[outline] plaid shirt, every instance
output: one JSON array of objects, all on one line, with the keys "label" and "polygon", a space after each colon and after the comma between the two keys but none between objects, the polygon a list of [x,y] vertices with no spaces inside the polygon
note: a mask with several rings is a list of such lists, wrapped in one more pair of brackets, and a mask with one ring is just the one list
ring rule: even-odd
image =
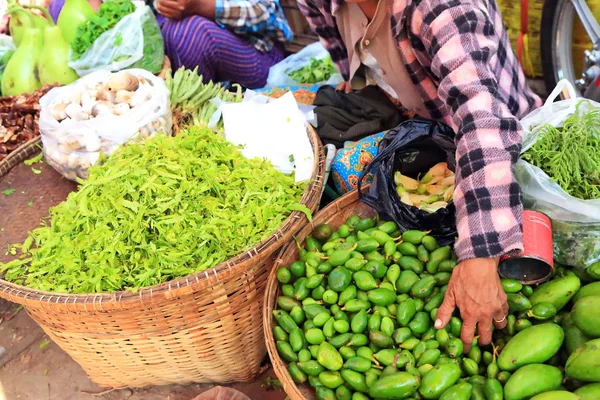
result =
[{"label": "plaid shirt", "polygon": [[293,34],[284,15],[278,0],[216,0],[216,7],[215,20],[221,27],[226,28],[238,35],[248,38],[255,46],[259,51],[266,52],[271,50],[275,42],[287,42],[293,40]]},{"label": "plaid shirt", "polygon": [[[493,0],[391,0],[391,26],[401,57],[431,116],[448,124],[456,131],[457,161],[455,200],[458,236],[455,249],[460,260],[499,257],[522,249],[522,209],[520,189],[512,174],[512,167],[519,157],[523,132],[518,120],[532,109],[541,105],[541,101],[528,87],[522,70],[512,50],[497,7]],[[300,8],[344,75],[348,79],[349,65],[346,48],[335,22],[335,13],[344,0],[299,0]]]}]

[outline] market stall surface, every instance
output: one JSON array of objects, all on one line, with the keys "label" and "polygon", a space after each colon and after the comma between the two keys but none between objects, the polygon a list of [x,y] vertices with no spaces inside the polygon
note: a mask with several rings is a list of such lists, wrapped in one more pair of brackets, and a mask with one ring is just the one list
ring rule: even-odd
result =
[{"label": "market stall surface", "polygon": [[[209,384],[175,385],[143,389],[107,391],[91,382],[78,364],[56,345],[50,341],[39,326],[19,306],[0,299],[0,399],[13,400],[89,400],[94,399],[117,400],[125,399],[136,400],[190,400],[214,386]],[[21,163],[0,180],[0,261],[7,261],[6,250],[10,244],[23,242],[28,231],[38,226],[41,220],[48,215],[48,209],[64,200],[70,192],[76,189],[75,184],[63,178],[45,163],[38,163],[30,167]],[[269,368],[252,383],[227,385],[254,399],[275,400],[285,399],[285,395],[281,390],[268,388],[268,383],[273,374]]]}]

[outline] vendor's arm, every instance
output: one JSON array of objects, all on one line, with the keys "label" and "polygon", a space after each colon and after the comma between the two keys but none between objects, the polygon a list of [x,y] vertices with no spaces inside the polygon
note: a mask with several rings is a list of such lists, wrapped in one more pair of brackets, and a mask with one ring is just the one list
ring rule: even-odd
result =
[{"label": "vendor's arm", "polygon": [[298,0],[297,3],[300,10],[307,20],[310,26],[319,37],[321,42],[330,55],[332,60],[336,65],[345,80],[348,80],[349,66],[347,52],[346,48],[331,12],[326,12],[331,6],[331,0]]},{"label": "vendor's arm", "polygon": [[480,6],[462,2],[433,1],[436,6],[424,2],[418,7],[424,13],[412,17],[422,19],[420,36],[426,52],[431,58],[431,72],[439,78],[438,97],[450,107],[457,130],[456,142],[457,146],[457,184],[454,196],[459,236],[455,248],[460,262],[449,286],[450,292],[439,312],[437,326],[446,324],[454,307],[459,307],[464,323],[462,338],[468,345],[472,340],[476,324],[482,343],[490,343],[492,319],[499,328],[506,324],[506,296],[501,286],[497,272],[498,258],[522,249],[522,234],[521,227],[522,209],[519,186],[512,175],[512,167],[519,157],[522,135],[520,124],[498,93],[515,82],[516,78],[503,71],[505,87],[500,88],[495,73],[490,70],[491,61],[499,57],[501,63],[506,54],[500,51],[500,39],[490,18]]}]

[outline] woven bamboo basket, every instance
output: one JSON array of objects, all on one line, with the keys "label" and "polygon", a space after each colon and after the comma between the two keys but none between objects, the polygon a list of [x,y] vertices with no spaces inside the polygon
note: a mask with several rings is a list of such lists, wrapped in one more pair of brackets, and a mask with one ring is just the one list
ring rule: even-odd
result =
[{"label": "woven bamboo basket", "polygon": [[[124,291],[104,294],[74,295],[43,292],[0,280],[0,297],[22,305],[27,312],[43,329],[47,335],[81,365],[92,381],[103,387],[121,388],[199,382],[245,382],[253,380],[259,373],[266,351],[261,320],[262,302],[268,274],[273,264],[276,251],[294,235],[307,221],[303,213],[293,212],[277,232],[255,247],[211,269],[166,283],[146,288],[134,293]],[[321,195],[325,165],[324,151],[316,132],[309,126],[309,137],[315,153],[314,169],[311,181],[301,200],[311,211],[316,211]]]},{"label": "woven bamboo basket", "polygon": [[[299,258],[298,250],[294,239],[281,248],[273,268],[269,275],[264,297],[263,320],[264,334],[267,348],[275,374],[281,382],[284,390],[291,400],[315,399],[314,391],[307,384],[299,386],[293,381],[288,371],[286,362],[282,360],[277,351],[273,334],[273,311],[276,307],[277,297],[281,294],[276,276],[277,269],[281,266],[286,266]],[[317,214],[311,223],[302,228],[295,237],[299,242],[303,243],[306,237],[310,235],[314,227],[322,223],[327,223],[336,229],[346,221],[351,215],[358,215],[364,218],[376,215],[376,211],[359,201],[358,191],[353,191],[343,196],[331,203]]]},{"label": "woven bamboo basket", "polygon": [[40,151],[41,145],[41,141],[40,137],[37,137],[23,144],[10,153],[7,157],[0,161],[0,178],[7,174],[10,170],[25,160],[31,157]]}]

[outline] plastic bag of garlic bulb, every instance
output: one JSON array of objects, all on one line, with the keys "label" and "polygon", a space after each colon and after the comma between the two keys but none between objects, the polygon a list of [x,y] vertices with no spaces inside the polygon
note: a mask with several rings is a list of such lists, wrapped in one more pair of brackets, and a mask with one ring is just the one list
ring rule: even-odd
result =
[{"label": "plastic bag of garlic bulb", "polygon": [[79,178],[87,179],[87,169],[98,162],[100,154],[109,155],[121,145],[129,142],[143,140],[159,132],[170,136],[172,132],[172,119],[169,101],[169,92],[163,80],[142,69],[129,69],[113,73],[106,71],[98,71],[84,77],[69,85],[53,89],[40,99],[39,126],[45,160],[66,178],[75,181]]}]

